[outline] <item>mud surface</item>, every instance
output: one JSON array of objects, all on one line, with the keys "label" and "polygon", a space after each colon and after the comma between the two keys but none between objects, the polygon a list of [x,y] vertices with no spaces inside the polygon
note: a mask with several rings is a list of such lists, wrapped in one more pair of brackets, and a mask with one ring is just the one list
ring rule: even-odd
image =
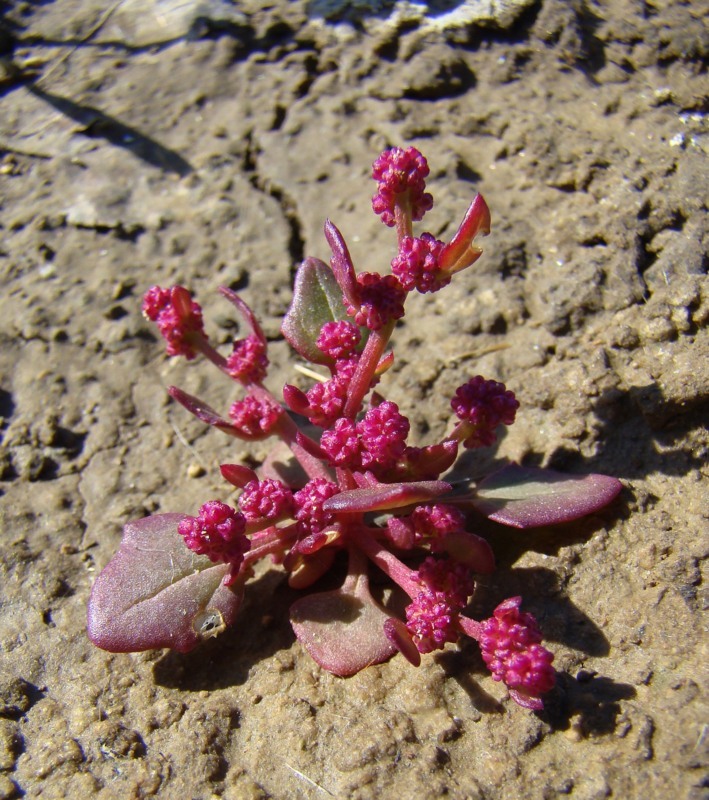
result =
[{"label": "mud surface", "polygon": [[[9,5],[0,35],[4,71],[0,84],[0,351],[2,603],[0,618],[0,798],[441,798],[694,798],[706,797],[706,652],[701,649],[702,561],[707,546],[706,403],[709,386],[706,190],[706,3],[551,0],[512,3],[204,2],[63,0]],[[328,257],[321,226],[327,215],[344,231],[359,269],[384,269],[393,254],[392,237],[370,211],[370,165],[382,148],[415,144],[429,158],[435,204],[425,227],[442,239],[452,234],[475,191],[483,191],[494,218],[484,257],[441,294],[414,299],[395,336],[396,365],[382,388],[409,414],[418,443],[434,441],[449,424],[446,396],[477,372],[505,382],[523,401],[517,421],[497,449],[469,466],[476,475],[503,458],[621,477],[626,490],[611,508],[580,523],[523,534],[480,526],[494,546],[500,570],[481,584],[472,611],[486,617],[501,599],[519,593],[539,619],[561,675],[543,714],[519,709],[489,677],[472,643],[427,658],[417,671],[399,657],[345,680],[323,673],[295,642],[286,614],[294,596],[276,569],[266,569],[253,581],[237,628],[190,654],[109,655],[92,647],[84,633],[86,601],[93,580],[115,551],[125,520],[160,511],[192,511],[207,498],[227,496],[218,463],[265,457],[265,447],[236,447],[167,401],[166,386],[175,383],[225,409],[232,388],[207,366],[170,362],[139,310],[148,285],[184,282],[197,293],[216,341],[227,343],[236,333],[229,307],[215,292],[222,283],[239,289],[261,318],[271,343],[272,389],[298,378],[278,330],[296,265],[306,255]]]}]

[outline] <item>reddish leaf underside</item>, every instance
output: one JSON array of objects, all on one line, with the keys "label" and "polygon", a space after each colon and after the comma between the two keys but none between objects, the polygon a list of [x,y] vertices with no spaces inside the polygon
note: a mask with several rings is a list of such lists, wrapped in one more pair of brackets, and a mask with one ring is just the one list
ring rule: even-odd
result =
[{"label": "reddish leaf underside", "polygon": [[406,506],[415,503],[426,502],[451,491],[451,485],[443,481],[422,481],[416,482],[389,484],[382,484],[368,488],[363,488],[343,491],[326,500],[323,504],[323,510],[330,512],[363,512],[389,510]]},{"label": "reddish leaf underside", "polygon": [[315,661],[326,670],[338,676],[350,676],[370,665],[380,663],[388,659],[396,652],[396,648],[384,635],[384,624],[390,616],[374,601],[369,592],[367,577],[361,575],[347,581],[340,589],[306,596],[293,603],[290,610],[291,623],[297,638]]},{"label": "reddish leaf underside", "polygon": [[327,364],[332,363],[332,359],[324,354],[315,344],[324,323],[347,318],[342,298],[342,291],[339,286],[330,266],[315,258],[306,258],[299,268],[296,274],[292,302],[283,320],[281,328],[283,335],[292,347],[304,358],[312,363]]},{"label": "reddish leaf underside", "polygon": [[167,647],[183,652],[189,651],[202,641],[218,634],[233,622],[242,599],[243,587],[226,588],[221,582],[228,568],[225,564],[214,565],[207,557],[196,555],[187,548],[176,527],[184,515],[172,513],[152,516],[125,524],[120,548],[94,583],[89,600],[87,627],[89,637],[94,644],[111,652],[130,652]]},{"label": "reddish leaf underside", "polygon": [[544,469],[526,468],[512,462],[486,478],[477,485],[475,498],[471,502],[476,509],[490,519],[506,525],[522,529],[572,521],[603,508],[615,498],[623,487],[616,478],[598,474],[575,476]]}]

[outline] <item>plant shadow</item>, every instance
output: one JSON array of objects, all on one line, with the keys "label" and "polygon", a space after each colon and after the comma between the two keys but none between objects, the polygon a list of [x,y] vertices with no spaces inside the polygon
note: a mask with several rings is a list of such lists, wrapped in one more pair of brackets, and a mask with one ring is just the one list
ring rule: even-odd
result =
[{"label": "plant shadow", "polygon": [[77,103],[65,97],[43,90],[35,84],[29,84],[25,87],[33,95],[50,105],[63,115],[82,125],[80,133],[89,138],[102,139],[113,145],[128,151],[145,163],[169,173],[175,173],[183,178],[194,170],[189,162],[175,151],[168,148],[134,128],[123,123],[93,106]]},{"label": "plant shadow", "polygon": [[153,665],[154,681],[160,686],[192,692],[230,687],[246,683],[253,665],[291,647],[296,639],[289,621],[289,607],[301,594],[289,588],[283,572],[271,570],[248,584],[243,605],[233,627],[222,635],[208,641],[189,653],[167,652]]}]

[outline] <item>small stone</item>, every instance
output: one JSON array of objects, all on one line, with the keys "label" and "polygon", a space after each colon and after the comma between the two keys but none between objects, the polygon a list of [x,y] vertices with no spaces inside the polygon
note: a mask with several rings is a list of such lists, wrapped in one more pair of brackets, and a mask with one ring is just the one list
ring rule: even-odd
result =
[{"label": "small stone", "polygon": [[191,463],[187,468],[187,476],[190,478],[198,478],[202,477],[207,473],[203,465],[196,463]]}]

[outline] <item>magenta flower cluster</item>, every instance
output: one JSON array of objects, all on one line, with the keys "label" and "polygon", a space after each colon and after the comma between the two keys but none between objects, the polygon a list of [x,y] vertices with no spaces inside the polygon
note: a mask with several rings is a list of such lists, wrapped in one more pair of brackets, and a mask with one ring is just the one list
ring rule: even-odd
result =
[{"label": "magenta flower cluster", "polygon": [[[501,428],[513,424],[520,403],[502,383],[475,375],[458,387],[450,402],[457,420],[443,440],[422,446],[410,444],[411,423],[396,403],[373,391],[394,361],[389,342],[409,292],[437,292],[482,255],[475,238],[489,233],[490,215],[482,196],[476,196],[456,233],[447,244],[428,233],[414,237],[413,226],[434,204],[426,189],[427,161],[414,147],[388,149],[375,161],[372,174],[378,186],[371,205],[385,225],[396,228],[397,248],[388,273],[356,272],[344,238],[332,222],[325,223],[325,234],[332,253],[329,264],[309,257],[299,268],[292,303],[281,328],[286,339],[303,358],[329,373],[307,387],[286,384],[281,403],[264,383],[268,373],[267,341],[249,306],[229,288],[219,290],[234,305],[248,331],[224,358],[212,344],[204,329],[201,309],[184,287],[150,288],[142,307],[167,342],[167,353],[193,359],[200,353],[242,388],[225,416],[175,386],[169,394],[203,422],[247,442],[274,436],[289,448],[293,462],[277,469],[281,456],[265,463],[259,473],[241,464],[222,463],[222,476],[240,492],[234,505],[211,499],[193,515],[158,515],[126,528],[126,545],[97,580],[89,610],[89,634],[99,646],[120,651],[161,646],[188,649],[213,630],[201,628],[205,616],[195,613],[195,569],[205,580],[200,597],[212,596],[213,609],[206,618],[232,622],[255,562],[269,556],[286,571],[291,587],[314,590],[292,605],[290,618],[299,641],[324,668],[345,676],[400,652],[412,663],[466,635],[476,639],[493,679],[504,682],[519,705],[542,709],[541,696],[554,686],[553,656],[541,645],[541,632],[532,615],[521,611],[519,596],[500,603],[490,618],[479,623],[464,612],[478,588],[477,576],[495,569],[490,544],[471,530],[471,509],[508,524],[525,526],[573,519],[610,501],[618,488],[602,475],[589,489],[571,496],[567,509],[558,499],[558,476],[549,502],[535,496],[502,513],[481,489],[459,493],[442,476],[453,465],[460,450],[494,446]],[[126,630],[111,603],[131,609],[131,568],[142,572],[133,598],[144,616],[150,607],[139,587],[171,585],[170,604],[158,599],[142,630],[133,620]],[[153,578],[146,547],[133,546],[137,536],[160,536],[162,550],[184,546],[203,562],[184,559],[184,548],[165,561],[172,572],[166,579]],[[404,601],[401,615],[373,600],[367,586],[372,567],[384,572]],[[489,477],[497,487],[524,481],[538,486],[520,466],[512,465]],[[315,583],[328,571],[346,566],[347,577],[338,591],[315,591]],[[176,564],[184,564],[184,590],[176,590]],[[351,619],[343,646],[342,618]],[[183,605],[166,614],[179,597]],[[310,430],[297,422],[307,418]]]}]

